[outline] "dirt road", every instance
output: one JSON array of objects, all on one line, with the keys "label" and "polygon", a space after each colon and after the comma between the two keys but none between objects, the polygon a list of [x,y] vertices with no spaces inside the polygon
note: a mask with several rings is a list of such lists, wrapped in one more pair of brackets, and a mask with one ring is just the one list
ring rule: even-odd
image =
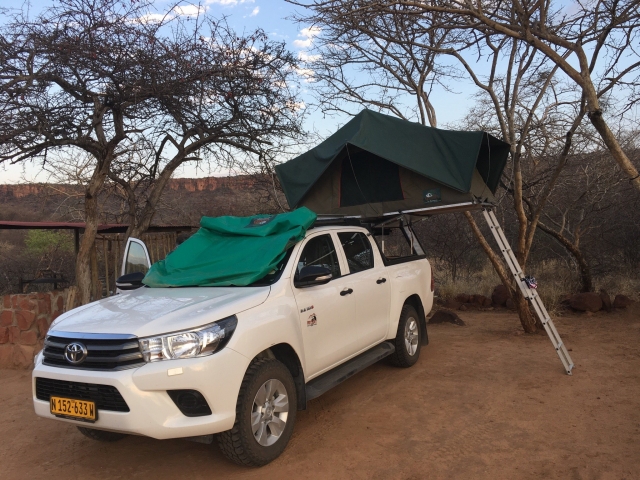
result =
[{"label": "dirt road", "polygon": [[415,367],[400,371],[381,362],[311,403],[307,411],[299,412],[293,438],[283,456],[262,469],[244,469],[228,463],[215,447],[180,440],[162,441],[133,436],[112,444],[97,443],[82,436],[73,426],[36,417],[31,406],[30,372],[0,371],[0,479],[102,479],[113,478],[140,479],[268,478],[291,479],[311,478],[390,479],[451,478],[478,479],[557,478],[568,479],[640,479],[640,307],[635,309],[591,316],[567,316],[555,322],[577,365],[573,376],[566,376],[547,336],[523,336],[515,315],[503,312],[460,312],[469,326],[435,325],[429,327],[430,344]]}]

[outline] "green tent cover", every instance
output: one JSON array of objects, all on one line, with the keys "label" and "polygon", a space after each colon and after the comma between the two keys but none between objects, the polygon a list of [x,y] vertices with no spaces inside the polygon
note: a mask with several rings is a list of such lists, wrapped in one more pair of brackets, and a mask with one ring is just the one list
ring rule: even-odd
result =
[{"label": "green tent cover", "polygon": [[315,222],[316,214],[304,207],[291,212],[275,215],[259,215],[247,217],[203,217],[200,222],[201,228],[192,236],[180,245],[163,260],[154,263],[142,281],[149,287],[218,286],[246,286],[262,279],[271,272],[285,256],[287,249],[302,239],[308,228]]},{"label": "green tent cover", "polygon": [[454,204],[472,200],[492,201],[509,153],[509,144],[481,131],[453,131],[437,129],[368,110],[363,110],[321,144],[294,159],[275,167],[291,208],[304,205],[320,214],[339,213],[347,214],[380,212],[423,207],[427,204]]}]

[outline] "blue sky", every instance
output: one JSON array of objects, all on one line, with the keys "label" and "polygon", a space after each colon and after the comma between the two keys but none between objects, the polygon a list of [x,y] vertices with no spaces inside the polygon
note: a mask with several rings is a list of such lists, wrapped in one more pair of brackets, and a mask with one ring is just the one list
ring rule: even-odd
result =
[{"label": "blue sky", "polygon": [[[308,29],[309,25],[298,25],[290,17],[301,7],[296,7],[282,0],[203,0],[202,6],[214,17],[226,16],[230,25],[238,32],[249,32],[261,27],[272,39],[285,42],[291,51],[303,58],[309,47],[314,33]],[[450,93],[443,90],[435,92],[433,99],[440,126],[454,123],[462,118],[468,107],[469,101],[474,89],[462,81],[456,88],[457,93]],[[327,117],[317,110],[308,109],[305,125],[307,131],[314,132],[324,138],[341,126],[349,119],[345,115]],[[24,180],[45,182],[48,178],[35,166],[28,163],[23,166],[14,166],[0,165],[0,183],[16,183]],[[189,165],[177,172],[177,176],[186,177],[208,176],[212,173],[216,175],[228,175],[229,171],[221,170],[213,172],[197,170]],[[26,4],[31,14],[35,14],[53,2],[42,0],[32,0]],[[313,100],[310,89],[313,84],[301,82],[301,99],[308,104]],[[153,4],[160,14],[176,3],[163,0]]]}]

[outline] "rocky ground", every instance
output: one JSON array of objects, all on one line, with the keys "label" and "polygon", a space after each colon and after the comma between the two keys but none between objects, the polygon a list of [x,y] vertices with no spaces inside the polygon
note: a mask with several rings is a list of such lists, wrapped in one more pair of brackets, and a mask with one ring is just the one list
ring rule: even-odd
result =
[{"label": "rocky ground", "polygon": [[429,327],[430,344],[415,367],[402,371],[380,362],[309,404],[308,411],[300,412],[292,441],[282,457],[260,470],[240,468],[227,462],[215,447],[180,440],[162,441],[133,436],[112,444],[101,444],[85,438],[70,425],[35,417],[31,406],[30,372],[0,370],[0,478],[14,479],[63,478],[67,479],[148,478],[361,478],[365,479],[486,478],[636,479],[640,470],[640,309],[637,302],[624,309],[592,314],[573,314],[556,319],[557,326],[576,364],[573,376],[567,376],[546,335],[523,335],[515,314],[504,310],[457,312],[467,325],[438,324]]}]

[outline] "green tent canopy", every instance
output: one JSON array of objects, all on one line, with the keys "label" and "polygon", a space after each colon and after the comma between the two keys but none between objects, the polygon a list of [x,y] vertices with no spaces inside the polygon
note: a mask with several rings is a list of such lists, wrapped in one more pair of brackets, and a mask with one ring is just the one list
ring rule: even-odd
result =
[{"label": "green tent canopy", "polygon": [[481,131],[453,131],[437,129],[368,110],[363,110],[321,144],[301,155],[275,168],[291,208],[305,206],[319,214],[339,215],[378,216],[389,212],[418,210],[430,207],[462,204],[467,202],[492,203],[509,151],[509,144]]},{"label": "green tent canopy", "polygon": [[246,217],[225,216],[221,217],[202,217],[200,230],[180,245],[163,260],[154,263],[142,281],[149,287],[212,286],[246,286],[264,278],[274,270],[285,256],[288,249],[303,238],[307,229],[316,221],[316,214],[304,207],[291,212],[275,215],[261,215]]}]

